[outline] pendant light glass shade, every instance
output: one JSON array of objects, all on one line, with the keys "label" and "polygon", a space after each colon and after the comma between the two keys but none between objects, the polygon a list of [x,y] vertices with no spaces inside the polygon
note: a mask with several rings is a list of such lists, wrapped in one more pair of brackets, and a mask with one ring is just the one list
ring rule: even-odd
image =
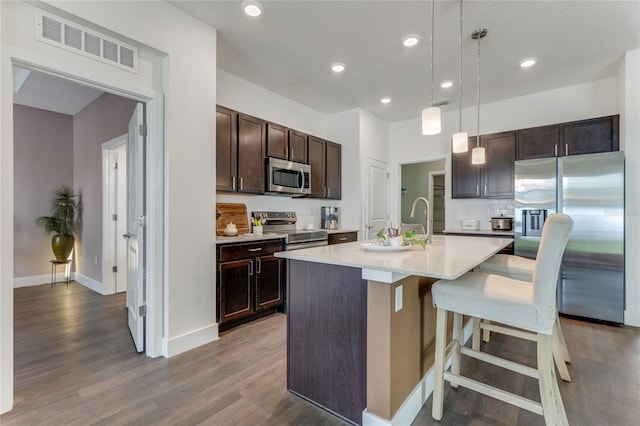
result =
[{"label": "pendant light glass shade", "polygon": [[472,164],[484,164],[486,160],[485,157],[485,148],[483,147],[477,147],[472,149]]},{"label": "pendant light glass shade", "polygon": [[458,132],[453,134],[452,139],[452,149],[453,153],[463,153],[468,151],[468,136],[467,132]]},{"label": "pendant light glass shade", "polygon": [[432,0],[431,7],[431,56],[430,60],[431,94],[431,106],[422,110],[422,135],[433,135],[441,133],[441,113],[440,108],[434,106],[434,74],[433,70],[434,54],[434,38],[435,16],[435,0]]},{"label": "pendant light glass shade", "polygon": [[433,135],[441,133],[441,113],[440,108],[436,107],[425,108],[422,112],[422,135]]}]

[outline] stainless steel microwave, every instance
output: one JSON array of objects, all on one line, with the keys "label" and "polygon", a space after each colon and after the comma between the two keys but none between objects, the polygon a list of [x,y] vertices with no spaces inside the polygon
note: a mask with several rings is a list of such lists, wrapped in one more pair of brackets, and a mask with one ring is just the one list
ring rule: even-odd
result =
[{"label": "stainless steel microwave", "polygon": [[311,190],[310,183],[311,174],[310,173],[310,165],[299,163],[268,157],[266,167],[267,174],[266,179],[266,193],[274,193],[300,196],[310,194]]}]

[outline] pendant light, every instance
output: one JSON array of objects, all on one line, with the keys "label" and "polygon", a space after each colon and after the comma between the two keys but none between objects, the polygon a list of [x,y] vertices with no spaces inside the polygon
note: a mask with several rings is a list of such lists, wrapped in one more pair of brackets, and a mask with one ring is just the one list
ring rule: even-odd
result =
[{"label": "pendant light", "polygon": [[462,53],[463,20],[463,0],[460,0],[460,23],[459,46],[460,51],[459,54],[460,65],[459,72],[459,127],[458,132],[453,134],[452,139],[452,153],[462,153],[468,151],[468,133],[462,131],[462,68],[463,64]]},{"label": "pendant light", "polygon": [[476,29],[472,34],[472,39],[478,40],[477,55],[477,128],[476,147],[472,151],[472,164],[485,164],[485,148],[480,146],[479,140],[480,136],[480,39],[486,36],[488,31],[484,28]]},{"label": "pendant light", "polygon": [[430,107],[423,109],[422,114],[422,135],[433,135],[441,133],[441,113],[440,108],[434,105],[434,77],[433,68],[434,48],[435,4],[435,0],[432,0],[431,21],[431,58],[430,63],[431,85],[431,98]]}]

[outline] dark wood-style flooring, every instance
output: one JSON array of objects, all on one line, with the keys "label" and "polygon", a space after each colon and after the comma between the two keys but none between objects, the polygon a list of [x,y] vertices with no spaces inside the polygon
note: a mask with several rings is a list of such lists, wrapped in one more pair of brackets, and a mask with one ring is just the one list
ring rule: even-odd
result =
[{"label": "dark wood-style flooring", "polygon": [[[151,359],[135,353],[127,326],[124,294],[104,297],[73,282],[69,288],[59,283],[53,290],[47,285],[15,289],[15,382],[14,409],[0,417],[1,425],[198,425],[341,425],[336,418],[288,393],[286,389],[286,317],[277,314],[229,331],[221,339],[170,359]],[[574,382],[559,384],[571,425],[636,425],[640,416],[640,330],[628,327],[616,328],[562,318],[562,325],[573,361],[569,368]],[[445,413],[442,422],[434,422],[430,416],[430,399],[412,425],[543,425],[543,418],[464,389],[455,390],[447,385],[445,389]],[[473,360],[464,360],[463,369],[470,375],[490,379],[497,385],[537,399],[537,381],[497,370]],[[486,350],[532,364],[536,349],[532,343],[495,335]]]}]

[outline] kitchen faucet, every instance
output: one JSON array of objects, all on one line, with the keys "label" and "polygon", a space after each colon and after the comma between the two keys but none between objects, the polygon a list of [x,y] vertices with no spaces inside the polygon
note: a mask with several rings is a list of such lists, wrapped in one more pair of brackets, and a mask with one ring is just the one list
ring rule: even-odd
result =
[{"label": "kitchen faucet", "polygon": [[425,237],[425,242],[430,245],[431,241],[429,216],[430,206],[429,202],[426,198],[422,197],[417,197],[414,201],[411,209],[410,216],[412,219],[415,215],[415,209],[418,201],[423,201],[425,204],[426,232]]}]

